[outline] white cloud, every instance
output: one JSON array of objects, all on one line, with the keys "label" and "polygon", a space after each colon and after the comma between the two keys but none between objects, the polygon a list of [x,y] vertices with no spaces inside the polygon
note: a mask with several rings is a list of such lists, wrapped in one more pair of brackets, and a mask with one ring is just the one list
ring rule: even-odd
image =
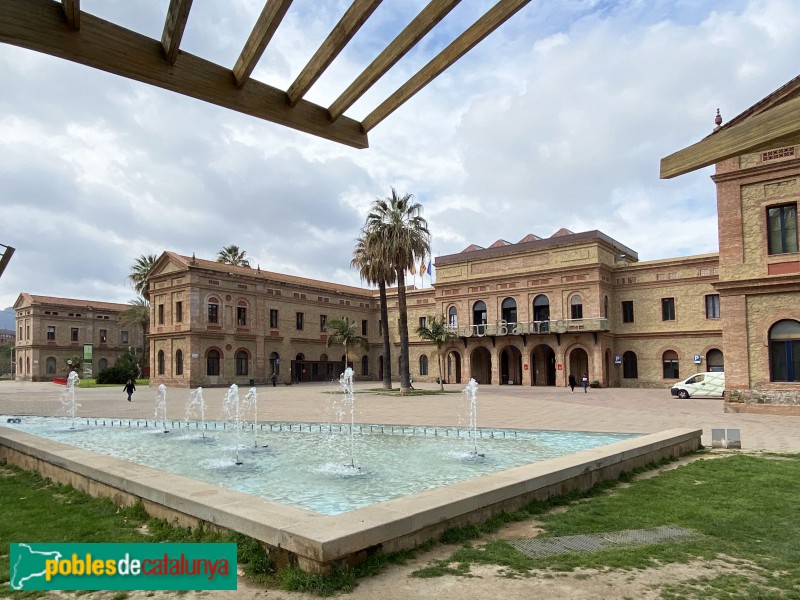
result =
[{"label": "white cloud", "polygon": [[[729,119],[796,75],[800,5],[792,0],[671,1],[567,1],[555,3],[532,3],[369,133],[371,148],[359,151],[145,85],[21,49],[0,44],[0,77],[5,82],[0,104],[0,242],[18,248],[0,283],[0,308],[11,305],[20,291],[125,302],[134,295],[125,278],[136,255],[169,250],[211,258],[224,246],[235,242],[264,269],[360,285],[357,273],[349,269],[352,247],[371,202],[391,191],[410,192],[425,206],[436,255],[458,252],[473,243],[486,247],[500,238],[515,242],[529,233],[547,237],[563,226],[575,231],[599,229],[649,259],[716,251],[715,191],[707,170],[667,181],[658,180],[659,159],[703,137],[711,130],[716,107]],[[288,86],[349,3],[328,4],[295,5],[253,76],[273,85]],[[221,3],[194,6],[184,41],[184,50],[232,66],[264,2],[238,0],[229,13]],[[328,103],[373,57],[379,42],[392,38],[424,1],[385,5],[311,90],[310,99]],[[467,25],[481,6],[461,6],[423,43],[347,113],[361,118]],[[155,37],[163,2],[136,11],[122,0],[87,0],[81,8]]]}]

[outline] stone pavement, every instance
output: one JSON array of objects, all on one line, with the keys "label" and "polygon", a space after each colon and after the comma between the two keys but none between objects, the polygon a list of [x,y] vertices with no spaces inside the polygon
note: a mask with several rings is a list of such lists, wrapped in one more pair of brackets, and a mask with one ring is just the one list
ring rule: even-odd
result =
[{"label": "stone pavement", "polygon": [[[568,388],[509,386],[480,386],[478,392],[478,427],[648,433],[678,427],[703,428],[703,444],[711,446],[711,428],[740,428],[743,450],[764,450],[778,452],[800,452],[800,416],[724,413],[722,399],[678,399],[671,396],[668,389],[591,389],[585,394],[578,388],[573,395]],[[444,386],[452,394],[398,397],[374,393],[381,385],[376,382],[358,382],[356,386],[356,421],[364,423],[422,425],[464,425],[464,402],[459,392],[464,386],[453,384]],[[328,422],[333,420],[331,396],[338,391],[338,384],[313,384],[263,386],[257,387],[260,421]],[[107,388],[77,389],[78,416],[91,417],[153,419],[156,387],[138,387],[130,404],[121,386]],[[1,381],[0,386],[0,415],[58,415],[62,410],[59,398],[65,388],[56,384]],[[176,421],[184,418],[191,390],[170,387],[167,392],[168,417]],[[218,418],[227,388],[205,388],[204,395],[209,420]],[[414,383],[417,389],[438,389],[438,384]],[[241,387],[242,398],[248,389]]]}]

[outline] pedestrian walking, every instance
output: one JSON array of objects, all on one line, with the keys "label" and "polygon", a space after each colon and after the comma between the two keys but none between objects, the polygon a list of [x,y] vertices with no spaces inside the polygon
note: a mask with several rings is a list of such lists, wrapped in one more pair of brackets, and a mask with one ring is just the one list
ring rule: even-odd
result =
[{"label": "pedestrian walking", "polygon": [[273,372],[272,376],[271,377],[272,386],[275,387],[276,387],[277,378],[276,373]]},{"label": "pedestrian walking", "polygon": [[123,390],[127,392],[127,399],[129,402],[132,401],[132,395],[135,390],[135,385],[133,381],[129,379],[125,385],[123,389]]},{"label": "pedestrian walking", "polygon": [[581,380],[581,383],[585,393],[588,393],[589,382],[588,375],[584,373]]},{"label": "pedestrian walking", "polygon": [[577,384],[575,376],[571,373],[568,378],[568,384],[571,390],[571,393],[574,393],[574,390]]}]

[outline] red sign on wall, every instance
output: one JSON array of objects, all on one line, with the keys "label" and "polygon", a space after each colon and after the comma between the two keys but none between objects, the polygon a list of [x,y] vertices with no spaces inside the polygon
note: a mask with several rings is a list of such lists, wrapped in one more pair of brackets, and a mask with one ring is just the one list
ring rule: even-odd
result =
[{"label": "red sign on wall", "polygon": [[562,364],[560,363],[558,363],[557,368],[559,371],[562,370]]},{"label": "red sign on wall", "polygon": [[524,370],[528,371],[527,370],[529,369],[529,365],[528,364],[524,364],[523,366]]}]

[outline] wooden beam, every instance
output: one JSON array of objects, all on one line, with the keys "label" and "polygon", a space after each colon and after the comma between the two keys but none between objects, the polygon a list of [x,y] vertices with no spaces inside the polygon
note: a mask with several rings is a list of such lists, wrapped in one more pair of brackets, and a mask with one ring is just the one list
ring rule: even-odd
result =
[{"label": "wooden beam", "polygon": [[291,107],[295,106],[343,49],[381,2],[381,0],[354,0],[348,9],[326,39],[322,43],[309,62],[288,89],[287,93]]},{"label": "wooden beam", "polygon": [[369,88],[393,66],[458,4],[461,0],[432,0],[406,27],[372,62],[332,104],[329,108],[330,119],[336,120],[366,92]]},{"label": "wooden beam", "polygon": [[238,87],[242,87],[247,81],[285,15],[291,5],[292,0],[268,0],[265,5],[233,69],[234,76]]},{"label": "wooden beam", "polygon": [[665,179],[674,177],[744,154],[800,143],[800,98],[795,98],[749,118],[727,129],[723,129],[703,140],[661,159],[660,166],[660,178]]},{"label": "wooden beam", "polygon": [[62,6],[68,27],[73,31],[77,31],[80,30],[80,0],[62,0]]},{"label": "wooden beam", "polygon": [[192,4],[192,0],[170,0],[170,3],[165,23],[161,41],[166,61],[170,64],[174,64],[178,54],[180,44],[185,30]]},{"label": "wooden beam", "polygon": [[471,26],[367,116],[362,122],[363,130],[368,132],[450,66],[527,4],[531,0],[500,0]]},{"label": "wooden beam", "polygon": [[331,124],[326,108],[301,100],[293,110],[288,106],[285,92],[254,80],[243,89],[237,89],[231,70],[184,52],[179,53],[175,65],[170,65],[163,60],[162,43],[85,13],[81,13],[81,35],[72,35],[64,22],[60,6],[50,0],[1,0],[0,5],[0,41],[51,55],[152,85],[353,147],[366,148],[369,140],[357,120],[342,118]]}]

